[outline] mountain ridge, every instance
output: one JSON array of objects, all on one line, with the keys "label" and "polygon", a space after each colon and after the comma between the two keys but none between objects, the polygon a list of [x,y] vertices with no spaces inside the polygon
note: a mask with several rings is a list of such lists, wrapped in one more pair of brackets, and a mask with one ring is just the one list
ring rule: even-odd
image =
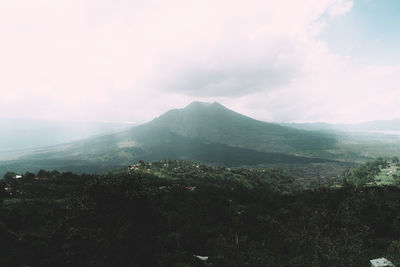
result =
[{"label": "mountain ridge", "polygon": [[[143,160],[150,161],[168,159],[175,159],[194,160],[210,164],[220,164],[234,166],[254,165],[266,163],[301,163],[330,161],[329,153],[325,150],[334,146],[336,141],[333,136],[294,129],[256,120],[231,110],[216,102],[212,103],[194,102],[182,109],[173,109],[146,123],[121,132],[86,139],[62,145],[35,150],[15,158],[14,164],[33,164],[36,160],[42,164],[47,161],[51,165],[43,167],[48,169],[53,167],[49,162],[56,162],[57,168],[64,161],[70,165],[101,165],[101,169],[107,169],[107,166],[121,166]],[[328,155],[327,159],[322,159],[319,155]]]},{"label": "mountain ridge", "polygon": [[227,144],[238,147],[254,149],[254,150],[268,152],[298,152],[298,150],[307,151],[313,150],[312,145],[318,142],[316,149],[325,149],[332,148],[335,144],[334,136],[330,135],[295,129],[277,124],[260,121],[231,110],[216,102],[212,103],[194,102],[182,109],[175,109],[165,113],[151,121],[150,124],[155,124],[166,128],[173,132],[186,136],[207,139],[214,142]]}]

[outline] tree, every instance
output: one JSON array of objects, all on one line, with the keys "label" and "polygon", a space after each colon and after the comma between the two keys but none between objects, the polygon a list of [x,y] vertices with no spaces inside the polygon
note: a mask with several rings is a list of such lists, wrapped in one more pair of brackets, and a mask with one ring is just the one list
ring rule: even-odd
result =
[{"label": "tree", "polygon": [[42,169],[37,173],[37,177],[48,178],[50,175],[50,173]]},{"label": "tree", "polygon": [[391,262],[397,266],[400,264],[400,241],[396,241],[398,240],[391,242],[388,249],[387,250],[387,257]]},{"label": "tree", "polygon": [[160,212],[154,206],[153,193],[145,187],[138,176],[125,177],[121,176],[108,176],[93,180],[87,185],[82,196],[74,200],[71,204],[69,217],[66,223],[68,230],[66,234],[66,251],[70,259],[70,264],[82,264],[86,266],[158,266],[159,252],[158,236],[162,227],[163,219]]},{"label": "tree", "polygon": [[5,191],[6,183],[4,181],[0,181],[0,204],[2,200],[2,199],[8,196],[8,194],[6,190]]},{"label": "tree", "polygon": [[14,172],[8,172],[3,176],[4,180],[10,180],[16,177],[17,174]]},{"label": "tree", "polygon": [[23,175],[23,179],[26,180],[31,180],[35,178],[36,177],[34,173],[27,172]]}]

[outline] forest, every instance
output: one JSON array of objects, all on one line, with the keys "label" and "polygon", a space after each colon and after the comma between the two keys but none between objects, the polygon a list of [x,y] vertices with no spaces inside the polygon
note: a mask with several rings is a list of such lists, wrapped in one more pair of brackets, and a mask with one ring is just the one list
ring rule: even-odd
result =
[{"label": "forest", "polygon": [[379,184],[381,172],[390,166],[398,164],[398,160],[379,158],[345,173],[330,183],[320,184],[314,188],[305,188],[288,173],[278,168],[231,168],[203,165],[195,162],[171,160],[147,163],[143,162],[100,175],[87,175],[41,170],[37,173],[18,174],[8,172],[0,182],[0,266],[368,266],[370,259],[384,257],[400,265],[400,189],[397,185],[397,176],[392,177],[393,184]]}]

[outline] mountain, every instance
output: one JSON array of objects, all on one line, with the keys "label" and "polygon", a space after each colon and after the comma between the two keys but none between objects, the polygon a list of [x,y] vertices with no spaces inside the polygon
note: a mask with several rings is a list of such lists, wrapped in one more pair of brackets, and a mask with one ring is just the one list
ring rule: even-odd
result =
[{"label": "mountain", "polygon": [[123,165],[134,163],[140,160],[149,161],[167,159],[173,159],[194,160],[206,163],[234,166],[263,164],[324,162],[328,161],[314,156],[326,153],[326,149],[334,148],[336,142],[335,137],[331,135],[295,129],[274,124],[258,121],[230,110],[217,103],[208,103],[194,102],[183,109],[171,110],[148,123],[117,133],[95,137],[63,145],[40,149],[15,157],[13,161],[9,160],[0,164],[3,169],[8,168],[16,169],[25,166],[49,168],[56,168],[63,170],[86,171],[108,169]]},{"label": "mountain", "polygon": [[110,133],[123,130],[133,126],[132,124],[124,123],[83,122],[53,121],[26,119],[22,119],[0,118],[0,152],[43,147],[48,146],[52,146],[64,143],[75,141],[96,135]]},{"label": "mountain", "polygon": [[168,112],[153,120],[150,124],[158,127],[162,127],[180,135],[207,140],[212,142],[221,143],[236,147],[245,148],[266,152],[279,152],[286,153],[307,154],[335,147],[336,141],[335,137],[331,135],[295,129],[271,123],[268,123],[256,120],[230,110],[218,103],[210,103],[194,102],[183,109],[175,109]]}]

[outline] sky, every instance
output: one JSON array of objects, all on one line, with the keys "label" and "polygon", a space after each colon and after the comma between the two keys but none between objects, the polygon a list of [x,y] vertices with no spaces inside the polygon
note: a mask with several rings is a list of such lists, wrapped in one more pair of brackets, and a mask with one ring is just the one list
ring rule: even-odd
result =
[{"label": "sky", "polygon": [[150,0],[146,1],[126,0],[16,0],[10,1],[0,0],[0,117],[11,117],[56,120],[145,122],[173,108],[182,108],[193,101],[218,102],[236,111],[260,120],[275,122],[312,122],[351,123],[382,119],[400,118],[400,49],[400,35],[398,31],[400,24],[400,1],[396,0],[188,0]]}]

